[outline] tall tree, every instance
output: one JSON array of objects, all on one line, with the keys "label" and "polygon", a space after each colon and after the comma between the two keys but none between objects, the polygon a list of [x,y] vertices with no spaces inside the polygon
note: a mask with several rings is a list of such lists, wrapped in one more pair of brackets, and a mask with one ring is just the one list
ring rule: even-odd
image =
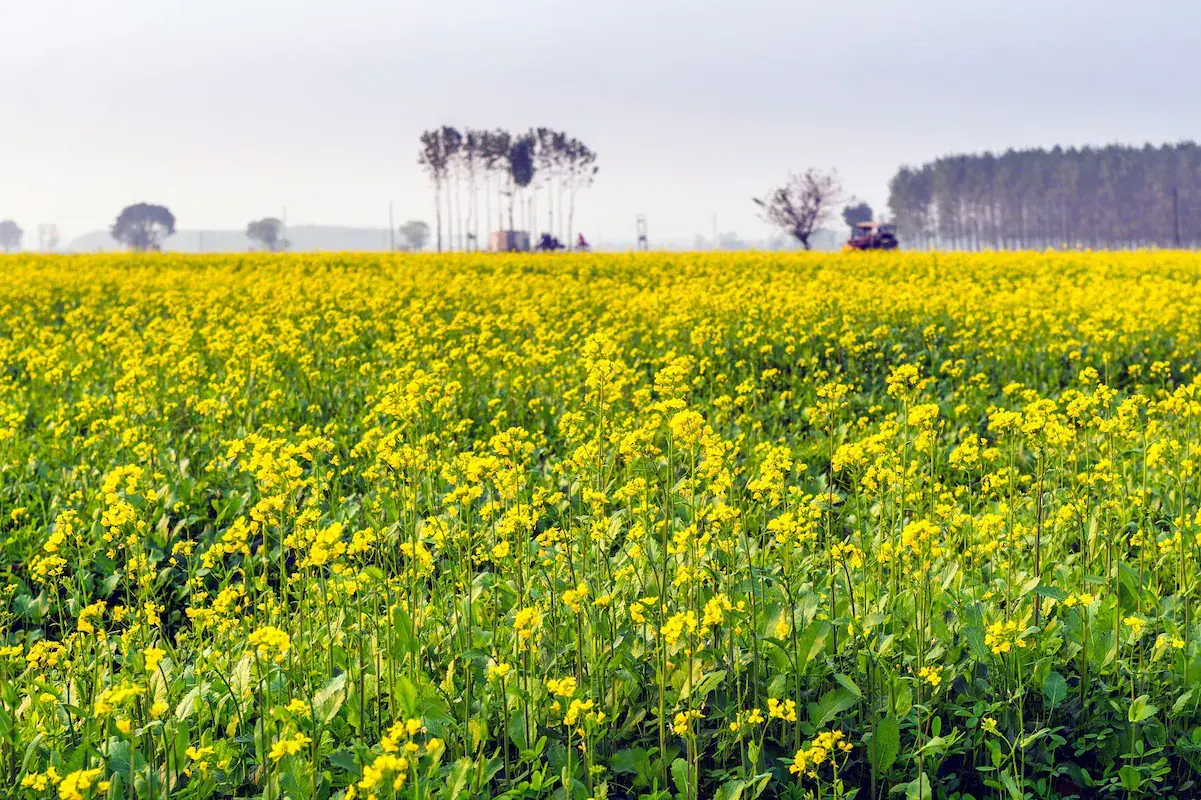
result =
[{"label": "tall tree", "polygon": [[125,207],[111,228],[111,234],[114,239],[136,251],[160,250],[162,239],[174,234],[176,221],[174,215],[164,206],[142,203]]},{"label": "tall tree", "polygon": [[405,243],[405,249],[410,252],[418,252],[424,248],[429,238],[429,225],[422,221],[410,220],[400,226],[399,232]]},{"label": "tall tree", "polygon": [[435,215],[436,221],[437,251],[441,253],[443,248],[442,223],[442,209],[441,196],[443,184],[446,178],[449,160],[444,147],[441,130],[430,130],[422,133],[420,138],[421,146],[418,158],[418,163],[425,168],[434,187]]},{"label": "tall tree", "polygon": [[528,187],[533,180],[536,173],[536,166],[534,158],[535,150],[535,144],[532,136],[525,135],[518,138],[512,143],[508,156],[508,168],[510,185],[509,190],[509,229],[514,231],[514,203],[517,192]]},{"label": "tall tree", "polygon": [[[516,209],[521,208],[522,222],[536,228],[541,192],[545,187],[547,230],[553,234],[557,225],[571,235],[574,224],[575,203],[579,191],[591,185],[597,173],[596,153],[566,133],[543,127],[517,135],[501,130],[457,129],[445,126],[422,133],[418,161],[428,173],[434,190],[436,239],[439,252],[443,248],[442,219],[446,216],[447,241],[451,249],[467,244],[478,249],[480,220],[485,219],[485,236],[493,224],[492,203],[495,194],[497,213],[495,223],[499,229],[508,228],[517,227]],[[484,214],[479,213],[480,177],[484,196]],[[465,202],[466,222],[462,219]]]},{"label": "tall tree", "polygon": [[811,238],[814,232],[832,217],[834,208],[843,201],[842,187],[836,172],[822,172],[812,168],[799,175],[791,175],[785,185],[771,191],[764,198],[752,198],[760,208],[764,219],[792,236],[808,251],[811,246]]},{"label": "tall tree", "polygon": [[845,223],[854,231],[857,226],[862,223],[871,222],[874,217],[873,211],[869,204],[852,198],[843,209],[842,213],[842,217]]},{"label": "tall tree", "polygon": [[279,218],[267,217],[249,223],[245,235],[265,251],[274,252],[287,249],[289,242],[283,238],[284,224]]},{"label": "tall tree", "polygon": [[460,155],[463,138],[461,133],[452,126],[443,126],[439,132],[445,167],[445,173],[453,179],[453,193],[450,189],[450,184],[446,193],[447,211],[448,240],[453,251],[455,237],[451,232],[451,225],[457,222],[457,230],[459,249],[462,250],[462,229],[461,210],[458,206],[461,170]]},{"label": "tall tree", "polygon": [[598,171],[596,163],[597,155],[582,142],[573,138],[566,146],[566,157],[568,173],[569,191],[569,205],[567,225],[567,239],[568,243],[573,242],[575,201],[578,191],[591,185]]},{"label": "tall tree", "polygon": [[[489,228],[493,223],[491,216],[492,199],[494,190],[497,194],[497,210],[498,216],[496,220],[497,230],[505,228],[499,194],[507,184],[509,154],[512,144],[510,134],[499,129],[484,133],[482,151],[486,184],[485,191],[486,213],[489,218],[488,222]],[[497,183],[493,186],[494,175]]]},{"label": "tall tree", "polygon": [[23,235],[23,230],[12,220],[0,221],[0,247],[7,253],[20,248],[21,242]]},{"label": "tall tree", "polygon": [[560,156],[559,139],[564,135],[549,128],[544,127],[536,129],[536,154],[537,174],[540,181],[546,188],[547,212],[547,223],[546,232],[554,236],[554,214],[556,182],[559,176]]},{"label": "tall tree", "polygon": [[1111,248],[1194,246],[1201,242],[1201,148],[1191,141],[1155,147],[1148,145],[1139,148],[1124,146],[1008,150],[1001,154],[947,155],[919,167],[901,167],[890,183],[889,205],[903,241],[909,245],[972,249],[1072,247]]},{"label": "tall tree", "polygon": [[463,133],[461,159],[467,178],[467,231],[466,238],[470,244],[469,249],[478,250],[479,246],[478,238],[479,234],[478,217],[477,188],[476,180],[482,153],[482,137],[479,131],[467,129]]}]

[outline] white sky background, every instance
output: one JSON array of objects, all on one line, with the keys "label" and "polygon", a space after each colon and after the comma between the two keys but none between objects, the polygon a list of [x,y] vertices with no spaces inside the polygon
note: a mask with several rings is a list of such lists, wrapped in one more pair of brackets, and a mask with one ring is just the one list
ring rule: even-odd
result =
[{"label": "white sky background", "polygon": [[389,199],[395,202],[397,219],[434,219],[428,181],[416,163],[419,133],[440,124],[520,130],[544,124],[576,135],[597,151],[600,173],[577,207],[577,228],[594,237],[633,238],[635,214],[646,213],[652,240],[710,235],[714,212],[720,228],[755,240],[768,234],[749,199],[805,166],[838,167],[846,189],[882,209],[895,168],[952,152],[1054,144],[1155,143],[1201,137],[1195,81],[1201,70],[1201,4],[1193,0],[840,0],[0,0],[0,218],[13,217],[26,229],[26,246],[36,245],[37,223],[55,222],[68,239],[109,225],[124,204],[141,201],[167,204],[183,229],[235,229],[287,206],[289,222],[385,226]]}]

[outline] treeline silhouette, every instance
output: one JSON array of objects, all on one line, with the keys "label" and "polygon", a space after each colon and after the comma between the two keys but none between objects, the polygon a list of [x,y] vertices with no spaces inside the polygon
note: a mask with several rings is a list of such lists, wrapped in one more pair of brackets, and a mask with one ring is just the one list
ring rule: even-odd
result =
[{"label": "treeline silhouette", "polygon": [[963,249],[1005,249],[1077,247],[1116,249],[1151,247],[1196,247],[1201,241],[1201,147],[1192,141],[1155,147],[1121,146],[1012,150],[1000,154],[953,155],[916,167],[902,167],[890,182],[889,206],[902,241],[908,247]]}]

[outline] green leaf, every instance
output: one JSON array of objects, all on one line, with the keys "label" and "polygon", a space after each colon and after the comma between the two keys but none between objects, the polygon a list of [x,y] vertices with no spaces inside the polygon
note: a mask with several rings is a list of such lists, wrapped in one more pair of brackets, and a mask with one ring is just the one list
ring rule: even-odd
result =
[{"label": "green leaf", "polygon": [[448,790],[446,796],[448,800],[456,800],[463,791],[473,764],[472,759],[465,757],[459,759],[451,766],[446,785]]},{"label": "green leaf", "polygon": [[301,797],[312,796],[313,788],[309,770],[306,764],[302,763],[301,759],[293,758],[285,758],[277,768],[279,772],[279,778],[281,794],[285,797]]},{"label": "green leaf", "polygon": [[931,800],[932,794],[931,780],[924,772],[920,772],[918,778],[911,782],[894,787],[893,792],[904,791],[907,800]]},{"label": "green leaf", "polygon": [[616,751],[610,761],[610,768],[615,772],[636,774],[639,770],[638,764],[641,760],[649,758],[647,752],[644,748],[633,748]]},{"label": "green leaf", "polygon": [[978,659],[988,659],[991,654],[985,643],[985,632],[983,628],[979,626],[973,625],[965,628],[964,633],[969,648],[973,655]]},{"label": "green leaf", "polygon": [[133,767],[135,770],[140,762],[139,754],[131,750],[130,742],[126,740],[117,740],[115,738],[109,741],[107,752],[107,767],[109,772],[128,776],[131,768],[131,758],[134,762]]},{"label": "green leaf", "polygon": [[531,743],[529,738],[524,715],[518,712],[508,721],[507,732],[511,741],[520,751],[529,747]]},{"label": "green leaf", "polygon": [[768,772],[754,776],[746,781],[744,793],[749,797],[749,800],[755,800],[761,795],[771,782],[773,777],[772,773]]},{"label": "green leaf", "polygon": [[745,784],[742,780],[730,780],[720,787],[714,796],[714,800],[740,800]]},{"label": "green leaf", "polygon": [[914,755],[925,754],[934,754],[936,755],[946,749],[951,742],[947,737],[939,736],[934,736],[915,752]]},{"label": "green leaf", "polygon": [[705,698],[708,694],[718,687],[727,675],[727,671],[723,670],[718,670],[713,672],[705,674],[700,680],[695,682],[695,688],[693,688],[693,682],[686,680],[680,695],[681,700],[687,698],[690,694],[701,699]]},{"label": "green leaf", "polygon": [[397,605],[393,612],[393,631],[396,637],[398,647],[403,651],[407,652],[413,650],[413,626],[411,618],[406,610],[402,607]]},{"label": "green leaf", "polygon": [[189,746],[191,741],[190,728],[186,721],[178,721],[176,725],[174,740],[174,755],[181,763],[186,756],[186,751]]},{"label": "green leaf", "polygon": [[313,698],[313,707],[321,720],[327,724],[333,720],[345,699],[346,674],[343,673],[329,680],[321,689],[316,692]]},{"label": "green leaf", "polygon": [[1052,731],[1046,728],[1042,728],[1022,738],[1020,741],[1019,747],[1026,748],[1042,737],[1050,735]]},{"label": "green leaf", "polygon": [[1036,588],[1035,593],[1038,595],[1051,598],[1057,601],[1062,601],[1066,599],[1068,595],[1064,590],[1058,587],[1041,585]]},{"label": "green leaf", "polygon": [[236,692],[238,696],[242,696],[251,690],[252,686],[251,681],[251,670],[253,662],[253,657],[248,654],[242,657],[235,665],[229,677],[229,685]]},{"label": "green leaf", "polygon": [[823,621],[818,621],[808,626],[798,639],[797,650],[799,657],[798,672],[803,674],[806,666],[813,657],[823,649],[832,629],[830,623]]},{"label": "green leaf", "polygon": [[889,716],[880,720],[872,736],[871,746],[869,750],[873,771],[879,777],[889,769],[895,761],[899,751],[899,723],[896,718]]},{"label": "green leaf", "polygon": [[1018,786],[1013,777],[1007,771],[1000,774],[1001,782],[1012,800],[1024,800],[1024,794]]},{"label": "green leaf", "polygon": [[1138,606],[1138,600],[1141,594],[1140,583],[1137,573],[1128,565],[1123,562],[1118,562],[1118,595],[1120,606],[1124,612],[1133,612]]},{"label": "green leaf", "polygon": [[1174,703],[1171,712],[1173,716],[1179,716],[1184,710],[1191,700],[1196,689],[1192,689],[1182,694]]},{"label": "green leaf", "polygon": [[1130,765],[1125,765],[1119,769],[1119,774],[1122,786],[1128,791],[1137,791],[1141,784],[1141,775],[1138,769]]},{"label": "green leaf", "polygon": [[1067,697],[1068,691],[1067,683],[1064,677],[1056,671],[1052,671],[1043,682],[1042,687],[1042,691],[1053,709],[1059,704]]},{"label": "green leaf", "polygon": [[685,797],[690,797],[688,774],[689,769],[686,761],[682,758],[676,758],[671,765],[671,772],[672,778],[678,793]]},{"label": "green leaf", "polygon": [[649,750],[639,747],[620,750],[614,754],[610,762],[611,769],[617,773],[635,774],[636,778],[633,782],[635,786],[643,786],[650,785],[656,776],[653,771]]},{"label": "green leaf", "polygon": [[998,743],[992,738],[987,738],[984,742],[989,751],[993,767],[1000,768],[1004,761],[1004,756]]},{"label": "green leaf", "polygon": [[1155,715],[1159,711],[1158,707],[1150,703],[1148,695],[1141,695],[1132,702],[1128,711],[1128,721],[1132,723],[1137,723],[1147,719]]},{"label": "green leaf", "polygon": [[401,676],[397,678],[397,699],[399,700],[402,711],[408,716],[413,716],[417,710],[417,688],[409,678],[405,676]]},{"label": "green leaf", "polygon": [[329,756],[329,762],[336,767],[357,779],[360,775],[360,771],[354,753],[348,749],[341,749],[336,751]]},{"label": "green leaf", "polygon": [[841,673],[837,673],[835,676],[836,681],[841,685],[853,693],[858,697],[862,697],[862,692],[860,689],[850,677]]},{"label": "green leaf", "polygon": [[184,720],[188,718],[193,713],[196,703],[199,698],[201,691],[201,686],[195,686],[185,694],[178,704],[176,710],[175,715],[177,719]]},{"label": "green leaf", "polygon": [[828,691],[816,704],[810,704],[809,708],[812,724],[817,727],[822,727],[839,714],[853,707],[859,702],[860,698],[848,689],[842,687]]},{"label": "green leaf", "polygon": [[894,707],[894,714],[899,719],[904,718],[913,707],[913,696],[909,681],[899,681],[895,688]]}]

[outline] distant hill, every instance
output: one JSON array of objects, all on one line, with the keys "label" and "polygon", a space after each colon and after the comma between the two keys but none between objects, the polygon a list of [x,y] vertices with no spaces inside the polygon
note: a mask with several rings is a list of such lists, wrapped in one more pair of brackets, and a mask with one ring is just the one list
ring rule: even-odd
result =
[{"label": "distant hill", "polygon": [[[359,228],[323,225],[297,225],[287,228],[286,235],[293,251],[387,251],[389,246],[388,230],[380,228]],[[163,241],[163,251],[192,253],[205,252],[245,252],[253,249],[253,243],[246,236],[244,230],[178,230],[176,234]],[[75,238],[64,248],[71,252],[105,252],[125,249],[106,231],[95,231]]]}]

